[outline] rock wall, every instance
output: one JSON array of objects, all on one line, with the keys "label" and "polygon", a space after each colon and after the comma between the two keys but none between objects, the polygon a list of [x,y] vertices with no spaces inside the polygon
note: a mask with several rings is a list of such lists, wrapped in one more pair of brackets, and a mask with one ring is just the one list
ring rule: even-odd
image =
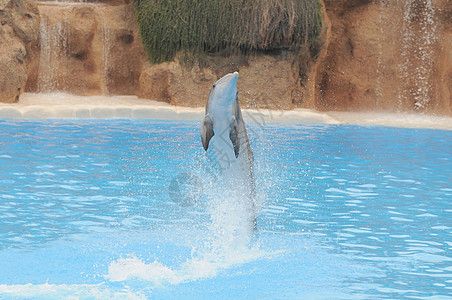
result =
[{"label": "rock wall", "polygon": [[39,9],[42,20],[40,28],[39,63],[35,64],[31,73],[35,75],[28,80],[27,91],[38,92],[52,92],[61,91],[81,95],[118,94],[135,94],[138,84],[142,64],[147,60],[140,41],[133,6],[119,1],[112,2],[107,4],[103,3],[61,4],[40,4]]},{"label": "rock wall", "polygon": [[40,35],[39,43],[33,47],[34,59],[29,68],[29,76],[27,84],[27,92],[66,92],[78,95],[121,94],[135,95],[144,98],[162,101],[175,105],[196,107],[205,105],[212,84],[220,77],[229,72],[239,71],[241,75],[239,85],[241,105],[248,107],[261,107],[279,109],[290,109],[297,103],[301,102],[299,72],[297,68],[297,55],[288,51],[275,54],[248,56],[238,55],[229,57],[211,56],[207,57],[203,68],[183,66],[177,59],[173,62],[154,65],[149,62],[141,43],[135,18],[134,7],[127,0],[99,1],[92,3],[75,3],[63,0],[55,3],[47,2],[38,5],[41,16]]},{"label": "rock wall", "polygon": [[174,105],[188,106],[193,107],[205,105],[211,88],[217,79],[230,72],[239,71],[240,77],[238,82],[239,98],[242,107],[256,108],[287,109],[293,108],[295,103],[301,101],[299,76],[294,53],[282,53],[278,55],[233,56],[227,57],[206,57],[206,65],[203,69],[197,66],[189,68],[183,66],[177,61],[155,65],[148,63],[144,66],[140,79],[139,91],[138,96],[167,102]]},{"label": "rock wall", "polygon": [[0,101],[9,102],[18,101],[20,93],[24,90],[35,92],[49,92],[62,91],[80,95],[127,94],[183,106],[204,106],[211,86],[218,78],[229,72],[240,71],[239,97],[242,107],[282,109],[301,107],[329,110],[416,111],[452,115],[452,0],[324,0],[324,25],[321,37],[309,48],[304,48],[298,53],[284,51],[243,56],[207,56],[202,68],[182,66],[178,61],[154,65],[148,61],[140,39],[133,5],[127,0],[102,0],[91,3],[71,3],[39,4],[39,12],[31,2],[16,0],[0,0],[0,89]]},{"label": "rock wall", "polygon": [[32,44],[37,42],[39,31],[39,14],[35,5],[31,2],[27,0],[0,0],[0,102],[5,102],[10,103],[19,101],[20,94],[24,91],[28,76],[27,73],[27,66],[31,60],[31,52]]},{"label": "rock wall", "polygon": [[312,107],[322,110],[370,110],[393,111],[420,111],[441,114],[452,114],[452,0],[404,0],[400,1],[370,0],[325,0],[326,12],[331,22],[330,35],[326,48],[326,54],[320,64],[315,76],[316,89]]}]

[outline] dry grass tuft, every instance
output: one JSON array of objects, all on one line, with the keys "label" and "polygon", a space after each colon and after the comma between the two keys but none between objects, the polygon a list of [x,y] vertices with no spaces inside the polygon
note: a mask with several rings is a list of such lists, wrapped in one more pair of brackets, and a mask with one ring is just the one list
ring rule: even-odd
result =
[{"label": "dry grass tuft", "polygon": [[245,53],[255,51],[270,51],[284,49],[296,49],[304,45],[308,45],[317,39],[321,29],[320,0],[135,0],[138,21],[143,42],[152,61],[157,63],[172,60],[180,50],[194,57],[199,57],[206,53],[230,52],[239,51]]}]

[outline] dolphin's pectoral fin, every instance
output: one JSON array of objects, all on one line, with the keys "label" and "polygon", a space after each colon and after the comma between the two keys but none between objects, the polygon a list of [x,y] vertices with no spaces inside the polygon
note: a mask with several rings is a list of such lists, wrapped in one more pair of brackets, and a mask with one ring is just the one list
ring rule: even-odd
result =
[{"label": "dolphin's pectoral fin", "polygon": [[203,146],[205,150],[206,151],[207,151],[211,138],[214,136],[213,125],[212,121],[208,113],[204,118],[201,125],[201,137]]},{"label": "dolphin's pectoral fin", "polygon": [[240,144],[239,137],[238,124],[234,117],[230,125],[230,131],[229,136],[232,143],[234,149],[235,157],[237,158],[239,154],[239,148]]}]

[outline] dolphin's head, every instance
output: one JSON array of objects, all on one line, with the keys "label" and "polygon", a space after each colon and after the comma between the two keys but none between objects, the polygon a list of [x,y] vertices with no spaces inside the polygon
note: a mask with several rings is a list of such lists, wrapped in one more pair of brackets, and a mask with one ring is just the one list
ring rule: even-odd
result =
[{"label": "dolphin's head", "polygon": [[238,71],[233,73],[230,73],[224,76],[217,81],[213,86],[211,90],[210,95],[213,101],[220,105],[232,105],[237,97],[237,82],[239,75]]}]

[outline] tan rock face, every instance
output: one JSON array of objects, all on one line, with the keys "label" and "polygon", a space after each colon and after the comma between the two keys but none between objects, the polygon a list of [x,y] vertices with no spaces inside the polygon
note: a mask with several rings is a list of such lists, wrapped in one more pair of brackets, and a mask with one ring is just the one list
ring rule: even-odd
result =
[{"label": "tan rock face", "polygon": [[120,5],[122,6],[105,7],[104,15],[108,15],[105,26],[106,30],[106,40],[103,48],[106,54],[106,60],[104,63],[106,78],[107,92],[110,94],[124,94],[133,95],[137,94],[142,67],[147,60],[146,54],[141,42],[138,29],[136,22],[134,9],[132,5]]},{"label": "tan rock face", "polygon": [[188,106],[192,107],[203,106],[207,103],[208,96],[213,83],[221,77],[230,72],[239,71],[240,75],[238,83],[239,99],[242,107],[256,108],[289,109],[293,107],[293,103],[299,100],[300,96],[298,92],[299,82],[297,71],[292,62],[294,58],[287,54],[277,56],[263,55],[252,57],[237,57],[221,59],[208,58],[207,67],[203,68],[196,67],[188,68],[180,65],[177,61],[155,65],[146,64],[140,77],[139,97],[152,99],[167,102],[174,105]]},{"label": "tan rock face", "polygon": [[5,102],[9,103],[18,101],[20,95],[24,90],[27,79],[27,66],[31,59],[30,51],[32,43],[36,42],[38,38],[39,22],[39,15],[36,7],[30,1],[8,0],[0,0],[0,102]]},{"label": "tan rock face", "polygon": [[248,64],[239,68],[240,76],[238,83],[239,97],[242,107],[255,108],[273,109],[277,110],[282,109],[292,109],[295,103],[301,102],[300,85],[300,80],[294,55],[286,53],[281,55],[261,55],[248,58]]},{"label": "tan rock face", "polygon": [[452,42],[451,36],[452,2],[447,0],[434,1],[406,0],[401,1],[335,0],[325,0],[327,13],[332,25],[330,38],[325,58],[322,62],[316,75],[316,84],[315,107],[324,110],[361,110],[422,111],[443,114],[452,114],[451,98]]},{"label": "tan rock face", "polygon": [[140,84],[138,96],[144,98],[167,102],[174,105],[197,107],[205,105],[211,87],[217,79],[215,75],[211,70],[206,68],[202,69],[198,67],[188,68],[182,66],[176,61],[169,63],[164,63],[156,65],[146,64],[140,77]]},{"label": "tan rock face", "polygon": [[90,4],[64,5],[47,5],[39,5],[42,20],[40,30],[40,53],[39,63],[34,66],[33,74],[38,75],[28,81],[27,87],[29,91],[42,92],[49,92],[62,91],[82,95],[107,94],[135,94],[142,65],[146,58],[140,41],[132,5],[105,6]]}]

